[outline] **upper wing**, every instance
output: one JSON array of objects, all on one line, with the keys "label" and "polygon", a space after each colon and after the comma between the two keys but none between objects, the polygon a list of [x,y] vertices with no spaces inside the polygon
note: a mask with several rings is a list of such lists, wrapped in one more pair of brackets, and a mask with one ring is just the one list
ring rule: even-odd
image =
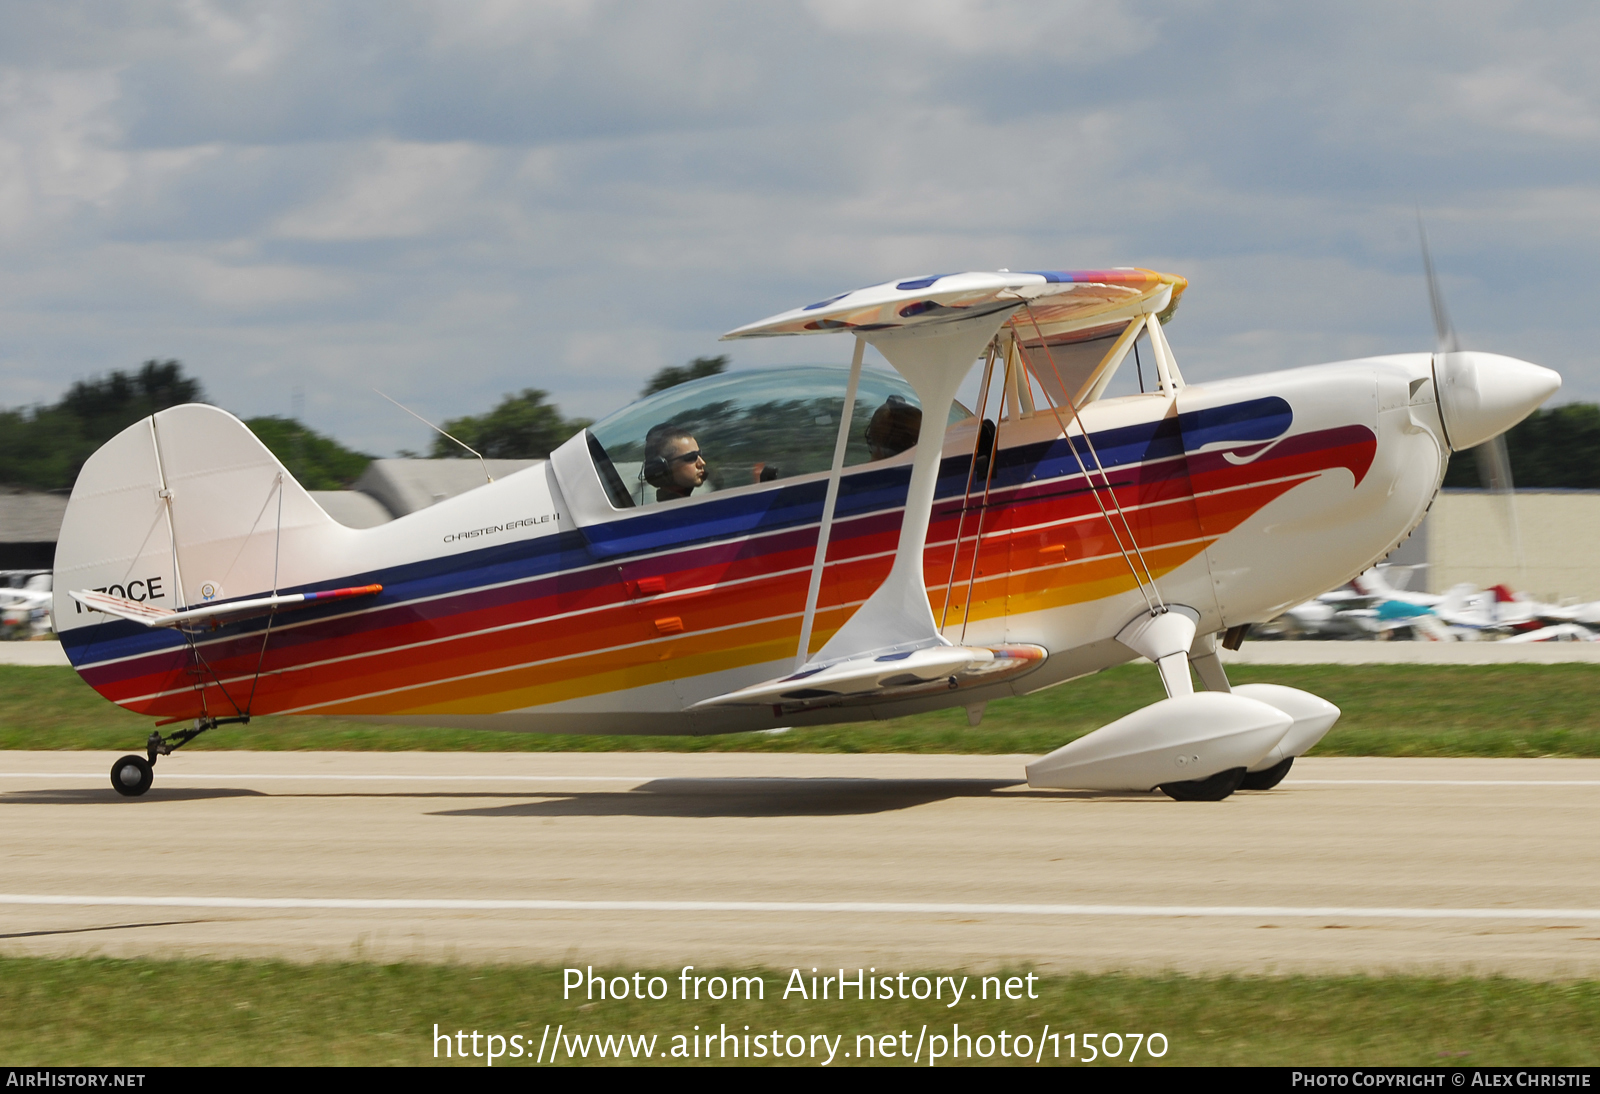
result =
[{"label": "upper wing", "polygon": [[1026,319],[1010,318],[1006,322],[1027,338],[1043,337],[1051,340],[1069,333],[1110,326],[1156,309],[1164,321],[1172,312],[1188,283],[1184,278],[1145,269],[1127,268],[1095,271],[967,272],[899,280],[859,289],[728,331],[724,339],[854,331],[863,333],[939,323],[1015,307],[1018,301],[1029,301],[1030,313]]}]

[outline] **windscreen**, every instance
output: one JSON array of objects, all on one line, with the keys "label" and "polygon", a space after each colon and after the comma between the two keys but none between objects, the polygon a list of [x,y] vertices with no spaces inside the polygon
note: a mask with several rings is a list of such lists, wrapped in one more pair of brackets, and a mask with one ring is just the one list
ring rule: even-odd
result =
[{"label": "windscreen", "polygon": [[[850,370],[824,366],[797,366],[720,375],[673,387],[626,408],[591,427],[591,450],[615,507],[648,505],[826,471],[831,463]],[[896,373],[863,368],[845,458],[846,467],[892,457],[914,445],[920,422],[920,405],[911,386]],[[704,460],[704,481],[689,487],[693,474],[692,453]],[[951,408],[951,423],[972,416],[958,403]],[[673,475],[685,484],[674,486]]]}]

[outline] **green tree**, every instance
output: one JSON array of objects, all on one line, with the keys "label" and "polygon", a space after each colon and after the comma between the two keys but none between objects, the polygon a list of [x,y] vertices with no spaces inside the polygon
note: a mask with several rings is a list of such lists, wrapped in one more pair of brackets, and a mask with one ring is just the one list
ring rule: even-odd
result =
[{"label": "green tree", "polygon": [[[446,420],[443,429],[488,458],[525,459],[545,458],[554,449],[590,424],[589,419],[564,419],[556,406],[546,402],[548,392],[527,388],[519,394],[507,394],[493,410],[483,415]],[[471,458],[469,453],[443,436],[435,436],[429,455],[434,458]]]},{"label": "green tree", "polygon": [[264,415],[246,420],[245,424],[280,461],[303,487],[309,490],[336,490],[349,488],[375,457],[348,449],[337,441],[311,430],[295,419]]},{"label": "green tree", "polygon": [[95,450],[126,427],[155,412],[174,405],[205,400],[199,381],[185,376],[180,362],[149,360],[133,373],[114,371],[104,378],[96,377],[75,382],[57,404],[22,410],[0,410],[0,483],[40,490],[70,490],[83,464]]},{"label": "green tree", "polygon": [[[1573,403],[1536,411],[1510,431],[1506,438],[1514,486],[1520,489],[1557,488],[1580,489],[1600,489],[1600,405],[1589,403]],[[1467,450],[1452,456],[1444,485],[1451,488],[1478,488],[1482,486],[1474,450]]]},{"label": "green tree", "polygon": [[654,375],[641,393],[642,398],[681,384],[725,372],[731,359],[726,355],[696,357],[685,366],[666,366]]}]

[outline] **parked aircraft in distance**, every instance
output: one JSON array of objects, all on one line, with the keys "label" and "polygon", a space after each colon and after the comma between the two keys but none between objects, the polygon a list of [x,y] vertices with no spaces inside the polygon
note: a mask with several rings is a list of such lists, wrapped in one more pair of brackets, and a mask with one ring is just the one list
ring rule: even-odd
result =
[{"label": "parked aircraft in distance", "polygon": [[51,629],[49,609],[52,601],[50,572],[30,571],[0,571],[0,631],[9,631],[13,637],[26,632],[26,637],[43,637],[48,635]]},{"label": "parked aircraft in distance", "polygon": [[[1261,683],[1230,688],[1216,645],[1364,571],[1410,534],[1439,488],[1448,456],[1508,430],[1560,387],[1557,373],[1507,356],[1449,350],[1392,355],[1204,383],[1186,383],[1163,331],[1188,283],[1174,275],[1126,268],[1094,271],[976,272],[912,277],[839,294],[730,332],[727,339],[841,333],[854,343],[850,369],[793,368],[726,374],[667,389],[596,423],[534,467],[378,527],[352,530],[333,521],[237,419],[211,406],[176,406],[128,428],[88,461],[71,496],[56,555],[55,615],[64,647],[82,677],[111,702],[159,720],[143,755],[124,756],[111,771],[118,793],[143,794],[156,759],[210,728],[265,715],[311,715],[517,731],[612,734],[709,734],[845,722],[962,706],[976,725],[987,702],[1067,682],[1142,655],[1155,663],[1168,696],[1028,764],[1033,786],[1148,791],[1205,801],[1275,784],[1339,717],[1337,708],[1310,693]],[[1109,387],[1129,356],[1154,366],[1150,389],[1113,395]],[[983,370],[975,410],[957,404],[957,390],[976,367]],[[896,371],[863,368],[869,343]]]}]

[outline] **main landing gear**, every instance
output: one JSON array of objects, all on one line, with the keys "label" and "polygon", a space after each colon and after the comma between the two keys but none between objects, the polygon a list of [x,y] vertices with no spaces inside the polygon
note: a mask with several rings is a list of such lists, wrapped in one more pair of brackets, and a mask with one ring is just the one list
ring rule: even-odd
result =
[{"label": "main landing gear", "polygon": [[[1231,686],[1217,653],[1216,634],[1196,634],[1198,612],[1180,605],[1168,605],[1135,618],[1117,635],[1118,642],[1155,663],[1168,696],[1081,737],[1027,765],[1029,785],[1037,787],[1145,792],[1155,787],[1177,801],[1222,801],[1238,790],[1265,791],[1281,784],[1295,759],[1316,745],[1339,717],[1338,707],[1312,694],[1282,685],[1255,683]],[[1197,693],[1193,676],[1198,676],[1205,690]]]},{"label": "main landing gear", "polygon": [[1237,767],[1223,771],[1204,779],[1160,784],[1159,789],[1173,799],[1180,801],[1219,801],[1228,797],[1243,785],[1248,776],[1246,767]]},{"label": "main landing gear", "polygon": [[112,787],[121,795],[128,797],[140,797],[149,790],[153,782],[153,768],[159,756],[168,755],[206,731],[224,724],[247,724],[251,718],[247,715],[227,718],[196,718],[192,728],[179,731],[168,737],[163,737],[159,731],[153,731],[147,741],[147,758],[132,754],[121,757],[112,765],[110,775]]},{"label": "main landing gear", "polygon": [[1238,788],[1248,790],[1265,790],[1273,788],[1281,782],[1288,773],[1295,758],[1291,756],[1264,770],[1246,773]]},{"label": "main landing gear", "polygon": [[1176,801],[1216,801],[1224,799],[1237,790],[1268,790],[1277,786],[1287,775],[1294,761],[1291,756],[1264,770],[1251,772],[1244,768],[1236,768],[1221,772],[1207,779],[1163,784],[1158,788]]}]

